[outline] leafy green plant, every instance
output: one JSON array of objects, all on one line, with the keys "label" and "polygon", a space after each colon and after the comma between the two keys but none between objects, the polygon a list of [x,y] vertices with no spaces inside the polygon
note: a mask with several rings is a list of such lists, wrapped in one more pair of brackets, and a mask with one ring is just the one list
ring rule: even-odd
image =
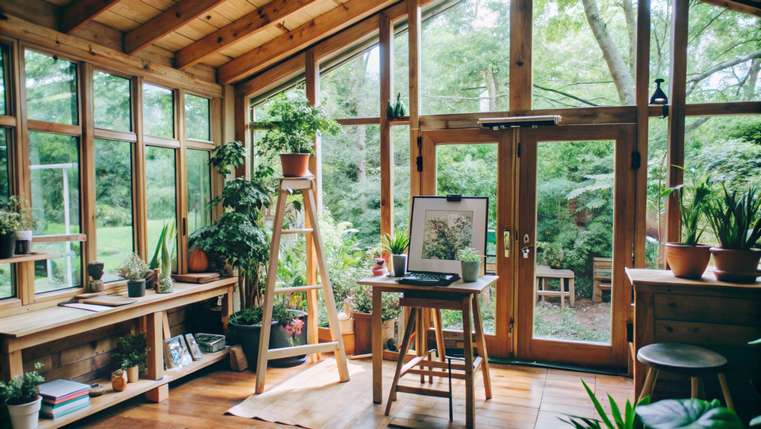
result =
[{"label": "leafy green plant", "polygon": [[681,399],[679,400],[663,400],[647,405],[638,406],[635,411],[645,428],[658,429],[683,428],[741,429],[745,426],[733,410],[722,406],[718,400],[709,401],[697,399]]},{"label": "leafy green plant", "polygon": [[409,245],[409,238],[406,232],[400,232],[394,235],[386,234],[384,235],[382,241],[382,246],[384,250],[394,255],[400,255],[405,253]]},{"label": "leafy green plant", "polygon": [[118,338],[115,349],[112,353],[112,361],[116,363],[119,368],[126,369],[134,366],[138,366],[143,370],[145,366],[147,357],[147,347],[145,335],[139,334],[137,335],[130,335]]},{"label": "leafy green plant", "polygon": [[456,256],[459,261],[464,262],[480,262],[481,257],[474,248],[467,247],[461,249],[457,251]]},{"label": "leafy green plant", "polygon": [[710,200],[706,208],[706,215],[713,231],[720,242],[722,248],[728,249],[747,250],[753,248],[761,238],[761,199],[758,188],[751,186],[743,194],[735,190],[730,191],[722,184],[722,196]]},{"label": "leafy green plant", "polygon": [[263,313],[261,307],[250,307],[238,311],[231,315],[230,320],[231,323],[239,325],[248,325],[248,326],[260,324],[263,317]]},{"label": "leafy green plant", "polygon": [[[372,296],[370,288],[365,286],[357,286],[352,291],[350,296],[353,311],[370,314],[372,311]],[[382,301],[381,318],[383,321],[392,320],[398,318],[401,312],[397,298],[392,294],[386,293],[382,295]]]},{"label": "leafy green plant", "polygon": [[168,223],[163,226],[158,240],[149,264],[149,269],[153,270],[159,267],[162,262],[162,248],[170,242],[173,243],[171,254],[174,254],[175,248],[174,244],[175,228],[174,223]]},{"label": "leafy green plant", "polygon": [[22,229],[23,218],[19,208],[20,206],[18,200],[15,196],[12,196],[0,201],[0,235],[6,235]]},{"label": "leafy green plant", "polygon": [[132,253],[117,270],[118,274],[122,277],[128,280],[133,281],[144,279],[149,272],[149,267],[136,253]]},{"label": "leafy green plant", "polygon": [[547,243],[542,246],[542,256],[545,264],[553,268],[561,268],[563,264],[565,253],[563,249],[559,244],[555,243]]},{"label": "leafy green plant", "polygon": [[38,373],[44,367],[40,362],[36,362],[34,366],[34,371],[26,372],[21,376],[17,377],[7,382],[0,382],[0,397],[7,405],[20,405],[29,403],[38,399],[38,386],[45,381],[44,377]]},{"label": "leafy green plant", "polygon": [[236,167],[242,165],[245,161],[245,146],[240,142],[236,141],[232,141],[223,144],[214,149],[210,158],[210,164],[216,168],[220,174],[225,176],[233,172]]},{"label": "leafy green plant", "polygon": [[339,125],[328,117],[322,108],[310,105],[305,99],[287,99],[284,95],[275,99],[268,113],[271,120],[252,123],[252,128],[266,130],[265,134],[260,143],[270,151],[278,153],[311,153],[313,149],[313,140],[318,133],[336,134],[340,129]]},{"label": "leafy green plant", "polygon": [[583,386],[591,400],[601,420],[583,417],[571,416],[568,418],[561,418],[562,421],[577,429],[600,429],[603,427],[610,429],[632,429],[639,428],[635,408],[649,403],[650,399],[646,397],[634,404],[627,400],[622,414],[621,409],[612,396],[608,395],[611,412],[609,417],[600,401],[583,379],[582,381]]},{"label": "leafy green plant", "polygon": [[711,195],[711,184],[707,177],[689,186],[681,185],[670,189],[670,192],[675,193],[679,201],[682,232],[682,244],[693,246],[698,245],[703,233],[703,229],[701,225],[701,221],[705,212],[706,205]]},{"label": "leafy green plant", "polygon": [[394,119],[402,117],[406,115],[406,112],[404,106],[401,101],[400,96],[401,98],[401,93],[397,93],[396,102],[392,104],[390,99],[387,105],[387,115],[389,119]]}]

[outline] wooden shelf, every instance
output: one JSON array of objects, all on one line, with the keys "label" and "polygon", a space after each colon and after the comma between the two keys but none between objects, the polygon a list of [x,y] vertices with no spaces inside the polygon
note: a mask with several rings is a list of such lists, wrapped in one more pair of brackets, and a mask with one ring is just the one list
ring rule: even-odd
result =
[{"label": "wooden shelf", "polygon": [[[179,379],[206,367],[225,359],[228,353],[227,348],[219,352],[206,354],[201,360],[195,361],[186,367],[166,370],[163,378],[159,380],[152,380],[142,379],[134,383],[129,383],[123,392],[114,392],[110,390],[102,396],[90,398],[90,406],[55,420],[40,417],[39,429],[52,429],[61,427],[72,423],[122,402]],[[110,389],[110,380],[103,379],[94,381]]]},{"label": "wooden shelf", "polygon": [[22,255],[18,255],[8,258],[0,259],[0,264],[15,263],[28,262],[44,260],[50,259],[50,255],[43,253],[34,252]]}]

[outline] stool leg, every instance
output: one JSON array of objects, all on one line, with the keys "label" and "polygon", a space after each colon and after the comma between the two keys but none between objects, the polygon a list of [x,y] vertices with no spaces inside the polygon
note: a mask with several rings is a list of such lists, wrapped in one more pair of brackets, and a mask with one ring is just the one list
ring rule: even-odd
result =
[{"label": "stool leg", "polygon": [[471,317],[472,296],[469,295],[463,299],[461,304],[463,319],[464,347],[465,386],[466,384],[466,428],[470,429],[475,428],[475,405],[473,375],[473,345],[472,340]]},{"label": "stool leg", "polygon": [[721,388],[727,408],[734,410],[734,406],[725,374],[721,372],[717,374]]},{"label": "stool leg", "polygon": [[488,356],[483,328],[482,320],[477,296],[472,299],[473,316],[475,328],[476,340],[476,347],[478,354],[482,360],[481,366],[486,400],[491,399],[492,393]]},{"label": "stool leg", "polygon": [[646,396],[651,396],[653,392],[658,373],[658,370],[648,366],[648,369],[643,387],[639,397],[638,401],[642,400]]},{"label": "stool leg", "polygon": [[[416,356],[423,356],[427,353],[425,349],[426,337],[424,315],[423,308],[418,308],[416,321],[417,319],[416,340]],[[423,371],[421,371],[420,376],[420,382],[421,384],[425,383],[425,375]],[[425,365],[423,361],[421,361],[420,368],[421,370],[425,370]]]},{"label": "stool leg", "polygon": [[413,307],[410,311],[407,323],[399,352],[395,373],[385,411],[385,416],[389,415],[392,402],[396,399],[396,388],[397,388],[405,356],[409,347],[410,337],[414,327],[413,320],[417,315],[417,308]]},{"label": "stool leg", "polygon": [[692,399],[698,399],[699,379],[697,376],[691,376],[690,378],[691,394],[690,392],[691,398]]}]

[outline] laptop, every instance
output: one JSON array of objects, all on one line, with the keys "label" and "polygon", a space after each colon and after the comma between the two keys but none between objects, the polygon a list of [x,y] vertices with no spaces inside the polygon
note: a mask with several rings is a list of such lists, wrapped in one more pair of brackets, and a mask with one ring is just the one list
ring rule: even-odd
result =
[{"label": "laptop", "polygon": [[448,286],[460,279],[461,264],[455,257],[457,250],[466,247],[473,247],[483,255],[486,244],[486,227],[488,219],[488,197],[464,197],[457,195],[445,196],[413,196],[409,235],[408,273],[397,281],[404,284],[430,286]]}]

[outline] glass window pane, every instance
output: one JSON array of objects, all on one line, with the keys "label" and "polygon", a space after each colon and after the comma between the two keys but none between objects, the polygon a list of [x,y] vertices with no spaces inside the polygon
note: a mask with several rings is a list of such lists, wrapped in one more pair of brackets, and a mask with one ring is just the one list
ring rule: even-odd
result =
[{"label": "glass window pane", "polygon": [[60,243],[35,243],[34,247],[38,251],[51,255],[51,259],[40,261],[34,262],[35,278],[35,293],[42,293],[57,290],[81,286],[81,244],[78,242],[64,242]]},{"label": "glass window pane", "polygon": [[187,94],[185,97],[184,107],[185,115],[185,126],[186,138],[207,141],[211,141],[210,120],[210,99]]},{"label": "glass window pane", "polygon": [[646,225],[646,238],[645,247],[647,267],[665,269],[664,250],[663,246],[666,230],[666,201],[661,196],[661,190],[668,185],[667,128],[668,122],[667,118],[649,117],[648,144],[648,171]]},{"label": "glass window pane", "polygon": [[31,205],[33,217],[35,221],[35,235],[62,234],[75,234],[80,232],[80,220],[79,153],[78,140],[74,137],[47,133],[29,132],[29,149],[31,176]]},{"label": "glass window pane", "polygon": [[211,208],[209,204],[211,200],[211,172],[209,162],[210,156],[210,152],[201,150],[193,150],[189,149],[187,152],[187,176],[188,214],[188,233],[189,235],[199,228],[211,224]]},{"label": "glass window pane", "polygon": [[379,49],[376,44],[373,47],[362,52],[352,58],[330,70],[321,73],[320,81],[321,101],[329,117],[336,118],[379,117]]},{"label": "glass window pane", "polygon": [[[7,197],[10,193],[10,186],[8,172],[8,135],[9,131],[4,128],[0,128],[0,196]],[[12,280],[12,272],[10,264],[0,264],[0,299],[15,297],[14,283]]]},{"label": "glass window pane", "polygon": [[533,3],[533,108],[552,108],[628,105],[634,105],[634,80],[636,13],[636,1],[600,0],[584,2],[570,1],[538,0]]},{"label": "glass window pane", "polygon": [[130,254],[134,250],[133,229],[132,177],[132,145],[128,142],[95,139],[95,148],[96,224],[97,256],[98,261],[104,263],[106,275],[104,281],[117,280],[113,273]]},{"label": "glass window pane", "polygon": [[422,61],[421,70],[422,114],[432,114],[497,111],[506,111],[508,104],[509,48],[509,0],[491,0],[487,1],[465,0],[457,2],[447,9],[424,20],[422,27]]},{"label": "glass window pane", "polygon": [[6,102],[6,96],[7,92],[5,87],[6,83],[5,79],[6,73],[8,49],[5,45],[0,44],[0,115],[4,115],[8,114]]},{"label": "glass window pane", "polygon": [[155,137],[174,138],[174,98],[172,90],[148,84],[143,84],[143,106],[144,134]]},{"label": "glass window pane", "polygon": [[[147,146],[145,150],[146,169],[147,214],[148,228],[147,241],[149,257],[153,255],[158,243],[162,228],[166,225],[176,226],[176,165],[175,160],[176,150],[169,148]],[[168,243],[174,260],[176,257],[176,240]]]},{"label": "glass window pane", "polygon": [[128,132],[132,130],[131,117],[131,84],[130,80],[122,77],[116,76],[103,72],[95,71],[93,75],[94,107],[94,115],[95,127],[119,131],[123,131]]},{"label": "glass window pane", "polygon": [[406,112],[409,113],[409,68],[408,45],[408,33],[406,30],[395,35],[393,42],[393,71],[392,92],[391,94],[394,102],[398,94]]},{"label": "glass window pane", "polygon": [[409,143],[410,137],[408,125],[400,125],[391,127],[391,136],[394,153],[393,175],[394,179],[393,189],[394,203],[394,230],[399,231],[408,230],[410,221],[410,164]]},{"label": "glass window pane", "polygon": [[29,119],[66,124],[78,124],[77,84],[77,67],[75,63],[44,54],[29,50],[25,50],[25,66],[27,113]]}]

